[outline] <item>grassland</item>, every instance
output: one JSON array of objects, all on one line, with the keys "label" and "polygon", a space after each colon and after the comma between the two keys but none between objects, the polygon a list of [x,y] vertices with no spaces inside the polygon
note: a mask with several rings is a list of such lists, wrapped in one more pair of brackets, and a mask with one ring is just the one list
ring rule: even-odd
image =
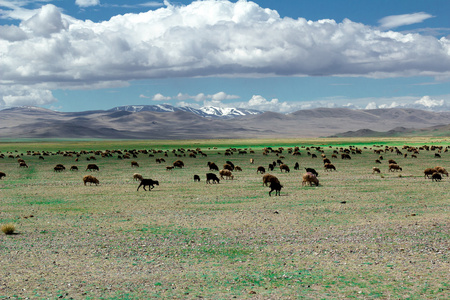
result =
[{"label": "grassland", "polygon": [[[0,160],[0,171],[8,175],[0,181],[0,224],[14,224],[17,234],[0,236],[0,298],[75,299],[140,299],[144,298],[223,299],[348,299],[448,299],[450,295],[448,275],[450,268],[449,177],[437,183],[423,177],[423,169],[439,165],[450,169],[450,154],[443,152],[440,158],[434,158],[435,151],[420,151],[416,159],[391,152],[383,153],[382,165],[375,164],[374,146],[393,146],[450,145],[445,138],[380,139],[365,139],[146,141],[93,141],[1,142],[0,151],[7,156]],[[255,167],[264,166],[279,158],[273,153],[263,157],[262,150],[265,146],[285,148],[283,161],[291,167],[291,173],[281,173],[277,167],[273,172],[284,186],[279,197],[269,196]],[[50,155],[43,160],[37,156],[27,155],[28,150],[57,152],[56,151],[158,149],[168,152],[168,158],[161,153],[152,157],[141,153],[136,158],[119,160],[116,153],[111,157],[96,156],[96,161],[86,161],[93,154],[81,155],[77,163],[74,156]],[[227,159],[242,167],[243,172],[234,172],[235,180],[221,180],[220,184],[205,184],[208,160],[221,166]],[[172,149],[194,149],[200,147],[207,157],[182,157],[186,168],[166,171],[165,167],[180,158],[173,155]],[[320,187],[302,187],[301,181],[305,166],[319,170]],[[322,146],[325,154],[337,168],[337,172],[324,172],[319,150],[310,149],[319,158],[310,158],[305,147]],[[152,191],[136,191],[138,184],[131,176],[136,172],[160,182]],[[100,185],[84,186],[82,181],[87,163],[96,163],[101,169],[94,174],[100,181]],[[352,160],[332,159],[332,151],[351,146],[362,148],[362,154],[351,154]],[[224,156],[224,150],[230,147],[253,149],[254,154]],[[81,171],[54,172],[53,167],[60,163],[68,167],[76,164]],[[387,159],[395,159],[402,168],[403,172],[388,172]],[[286,148],[300,146],[301,156],[288,155]],[[30,168],[18,168],[17,157],[8,159],[9,155],[22,157]],[[371,174],[374,166],[380,167],[382,174]],[[193,174],[199,174],[203,181],[194,183]],[[130,160],[137,160],[139,168],[131,168]],[[167,163],[157,164],[155,158],[164,158]],[[300,164],[301,170],[292,170],[295,162]],[[249,163],[250,158],[255,158],[255,166]]]}]

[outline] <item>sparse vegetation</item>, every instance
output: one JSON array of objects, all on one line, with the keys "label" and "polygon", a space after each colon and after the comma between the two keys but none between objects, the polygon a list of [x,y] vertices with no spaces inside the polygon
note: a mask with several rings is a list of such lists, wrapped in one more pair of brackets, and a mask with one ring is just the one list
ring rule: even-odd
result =
[{"label": "sparse vegetation", "polygon": [[[445,175],[439,183],[424,177],[423,169],[436,166],[434,151],[422,150],[415,159],[386,152],[381,165],[373,163],[380,155],[372,151],[386,146],[401,147],[405,145],[450,145],[447,139],[363,140],[318,139],[301,140],[133,141],[22,143],[1,143],[0,169],[8,175],[0,181],[1,223],[11,223],[20,228],[20,234],[0,241],[2,252],[21,254],[2,256],[1,278],[9,278],[7,286],[0,286],[0,298],[71,298],[80,299],[143,298],[272,299],[305,298],[339,299],[344,298],[370,299],[377,298],[446,299],[450,292],[448,282],[450,235],[448,192],[449,180]],[[255,174],[256,165],[265,166],[279,158],[274,151],[262,154],[265,147],[282,148],[283,162],[292,166],[298,161],[300,168],[287,173],[275,172],[283,187],[280,197],[268,196],[270,188],[262,184],[263,174]],[[219,184],[205,184],[206,173],[219,173],[208,168],[208,160],[222,166],[228,159],[243,169],[234,180],[221,180]],[[306,148],[320,157],[322,150],[340,172],[319,172],[320,186],[302,187],[302,176],[307,168],[323,169],[322,159],[311,159]],[[140,162],[139,174],[159,181],[159,185],[150,192],[135,191],[140,183],[133,178],[135,170],[129,167],[132,159]],[[86,170],[86,157],[96,156],[101,184],[95,187],[85,186],[80,178],[91,173]],[[351,154],[351,160],[330,158],[333,151],[351,147],[362,149],[362,154]],[[166,171],[166,165],[156,163],[155,158],[164,158],[169,163],[181,159],[185,167]],[[67,166],[78,165],[80,172],[54,172],[53,168],[58,162]],[[394,159],[403,167],[402,176],[395,172],[387,172],[388,159]],[[38,155],[28,155],[26,150],[62,152],[40,160]],[[181,149],[198,149],[208,156],[184,157]],[[23,156],[30,168],[18,168],[16,159],[8,158],[9,154]],[[229,147],[247,149],[248,155],[224,155]],[[155,153],[136,152],[136,158],[119,159],[132,150],[162,150]],[[442,151],[439,165],[449,169],[450,154]],[[104,156],[89,151],[120,149],[122,153]],[[65,150],[89,152],[78,156],[62,156]],[[290,155],[287,148],[299,146],[301,155]],[[383,174],[371,174],[374,166],[384,168]],[[201,182],[193,184],[193,174],[200,174]],[[251,164],[249,157],[255,158],[257,165]]]},{"label": "sparse vegetation", "polygon": [[0,228],[3,233],[7,235],[10,235],[14,233],[16,229],[14,224],[10,223],[9,224],[5,224],[1,225],[1,227]]}]

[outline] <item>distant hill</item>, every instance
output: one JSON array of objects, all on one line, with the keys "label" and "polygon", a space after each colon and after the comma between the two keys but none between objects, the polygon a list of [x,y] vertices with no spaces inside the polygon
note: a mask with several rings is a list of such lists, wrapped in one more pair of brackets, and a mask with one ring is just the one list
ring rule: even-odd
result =
[{"label": "distant hill", "polygon": [[[247,112],[237,109],[222,109],[220,113],[213,109],[205,116],[201,113],[180,109],[172,109],[172,106],[161,105],[140,107],[134,106],[120,107],[109,110],[101,110],[77,112],[60,112],[34,107],[19,107],[0,110],[0,138],[80,138],[123,139],[199,139],[222,138],[289,138],[337,136],[347,137],[423,135],[447,135],[450,131],[450,112],[432,112],[414,109],[397,109],[355,110],[344,108],[320,108],[309,110],[301,110],[287,115],[273,112]],[[162,111],[154,111],[151,107],[157,107]],[[219,117],[221,113],[227,117]]]}]

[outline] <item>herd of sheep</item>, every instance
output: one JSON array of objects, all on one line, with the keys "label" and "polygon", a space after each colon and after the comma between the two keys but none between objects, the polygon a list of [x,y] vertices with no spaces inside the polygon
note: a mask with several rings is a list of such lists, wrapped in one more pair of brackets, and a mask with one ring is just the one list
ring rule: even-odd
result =
[{"label": "herd of sheep", "polygon": [[[267,147],[262,149],[262,155],[266,156],[272,153],[277,156],[277,160],[269,163],[267,167],[260,165],[256,167],[256,174],[262,174],[263,186],[270,186],[269,197],[275,190],[275,195],[279,195],[283,186],[280,181],[275,175],[266,173],[266,169],[272,172],[277,165],[281,173],[290,173],[290,167],[282,161],[287,155],[297,156],[301,155],[300,147],[292,147],[285,149],[281,147],[274,149]],[[96,154],[105,157],[112,157],[116,154],[118,159],[126,159],[137,158],[139,154],[145,154],[153,158],[157,153],[167,158],[156,158],[155,162],[161,164],[168,159],[170,151],[154,150],[135,150],[123,151],[117,150],[111,151],[102,151],[58,152],[57,154],[72,157],[76,157],[75,161],[78,161],[82,154],[93,154],[86,160],[96,160]],[[418,147],[404,146],[401,150],[396,147],[376,146],[373,152],[378,155],[373,163],[380,164],[383,159],[382,153],[391,152],[406,157],[410,154],[410,158],[416,158],[420,151],[436,151],[435,157],[441,157],[441,153],[448,152],[448,148],[440,146],[425,146]],[[220,170],[216,163],[209,161],[206,166],[210,172],[206,173],[206,184],[220,183],[220,179],[234,180],[233,172],[243,171],[241,167],[236,165],[228,159]],[[336,167],[325,154],[324,147],[302,147],[311,158],[318,158],[319,154],[322,158],[324,172],[336,171]],[[338,154],[342,160],[351,160],[353,155],[362,154],[362,149],[351,146],[347,148],[336,148],[331,155],[331,159],[338,159]],[[305,168],[305,172],[302,176],[302,186],[319,186],[318,172],[313,168]],[[432,168],[425,168],[424,173],[425,178],[431,178],[433,182],[442,180],[442,175],[448,176],[446,169],[440,166]],[[182,149],[172,150],[172,154],[176,157],[185,157],[194,158],[198,156],[206,157],[207,155],[198,148],[194,150]],[[157,180],[145,178],[138,173],[134,173],[133,179],[140,182],[137,191],[142,186],[145,191],[147,186],[149,191],[160,184]],[[236,154],[241,155],[249,154],[255,156],[254,150],[229,148],[225,150],[224,155],[229,156]],[[11,158],[17,159],[20,168],[29,168],[22,155],[4,154],[0,152],[0,159]],[[388,172],[399,172],[404,171],[395,160],[389,159],[388,164]],[[185,167],[184,161],[177,159],[170,165],[165,167],[167,171]],[[84,185],[88,183],[98,185],[100,180],[91,174],[82,177]],[[101,169],[95,163],[89,163],[84,171],[97,172]],[[47,155],[56,155],[53,153],[28,152],[27,155],[38,155],[41,160]],[[63,172],[67,168],[62,164],[58,164],[53,168],[54,172]],[[131,163],[131,168],[139,168],[139,163],[133,159]],[[373,167],[372,173],[381,173],[380,167]],[[200,181],[200,175],[194,174],[194,181]],[[295,162],[294,170],[300,170],[299,163]],[[77,171],[79,167],[72,165],[69,170]],[[250,158],[249,165],[254,165],[256,159]],[[4,172],[0,172],[0,179],[7,176]],[[316,149],[316,153],[311,152]],[[406,152],[404,155],[402,150]]]}]

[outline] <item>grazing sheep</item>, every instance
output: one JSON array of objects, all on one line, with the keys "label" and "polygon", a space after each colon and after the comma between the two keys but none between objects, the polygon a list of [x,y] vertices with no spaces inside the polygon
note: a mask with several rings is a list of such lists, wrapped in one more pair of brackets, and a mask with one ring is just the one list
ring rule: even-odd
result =
[{"label": "grazing sheep", "polygon": [[0,172],[0,179],[3,179],[1,178],[6,177],[6,174],[4,172]]},{"label": "grazing sheep", "polygon": [[312,173],[310,172],[306,172],[308,173],[303,174],[302,179],[302,186],[306,185],[308,183],[311,187],[313,184],[317,186],[319,185],[319,181],[316,176]]},{"label": "grazing sheep", "polygon": [[262,166],[258,166],[257,168],[257,172],[255,173],[259,173],[264,174],[265,172],[265,168]]},{"label": "grazing sheep", "polygon": [[174,166],[166,166],[166,171],[173,170],[174,168]]},{"label": "grazing sheep", "polygon": [[24,167],[28,168],[28,165],[24,162],[20,162],[19,167]]},{"label": "grazing sheep", "polygon": [[317,178],[319,175],[318,173],[315,169],[311,168],[305,168],[306,172],[309,173],[307,172],[314,174]]},{"label": "grazing sheep", "polygon": [[336,168],[333,164],[329,163],[326,163],[324,166],[324,168],[326,171],[331,170],[335,170],[336,172]]},{"label": "grazing sheep", "polygon": [[254,159],[252,157],[250,160],[250,164],[254,164]]},{"label": "grazing sheep", "polygon": [[242,168],[239,166],[235,166],[234,170],[237,171],[242,171]]},{"label": "grazing sheep", "polygon": [[299,170],[299,164],[297,161],[294,166],[294,170]]},{"label": "grazing sheep", "polygon": [[206,183],[208,184],[212,183],[210,181],[212,180],[215,185],[216,181],[219,185],[220,181],[219,178],[215,175],[217,174],[211,173],[207,173],[206,176]]},{"label": "grazing sheep", "polygon": [[389,171],[393,172],[396,171],[400,171],[398,170],[402,171],[402,168],[397,164],[389,164]]},{"label": "grazing sheep", "polygon": [[285,164],[281,164],[279,167],[281,172],[283,172],[284,169],[285,173],[289,173],[290,171],[290,170],[289,166]]},{"label": "grazing sheep", "polygon": [[183,162],[180,160],[178,160],[173,163],[173,167],[182,168],[185,166]]},{"label": "grazing sheep", "polygon": [[439,153],[435,153],[434,156],[437,158],[441,158],[441,155]]},{"label": "grazing sheep", "polygon": [[131,167],[139,167],[139,166],[138,162],[135,161],[131,161]]},{"label": "grazing sheep", "polygon": [[397,162],[395,160],[391,159],[389,159],[388,163],[391,164],[397,164]]},{"label": "grazing sheep", "polygon": [[65,167],[61,166],[55,166],[54,168],[54,172],[61,172],[65,170]]},{"label": "grazing sheep", "polygon": [[229,178],[233,179],[234,177],[231,172],[232,171],[224,169],[219,171],[220,177],[221,179],[225,179],[222,177],[225,176],[227,180],[228,179],[231,179]]},{"label": "grazing sheep", "polygon": [[381,162],[378,158],[377,160],[376,158],[375,163],[381,164]]},{"label": "grazing sheep", "polygon": [[78,167],[74,165],[72,167],[71,165],[70,171],[78,171]]},{"label": "grazing sheep", "polygon": [[448,178],[449,176],[448,171],[443,167],[437,166],[436,165],[435,169],[437,172],[447,176]]},{"label": "grazing sheep", "polygon": [[136,181],[139,181],[137,180],[141,181],[143,180],[143,176],[142,175],[138,173],[134,173],[133,175],[133,179]]},{"label": "grazing sheep", "polygon": [[234,169],[234,165],[231,165],[227,163],[223,165],[223,169],[231,171],[235,170]]},{"label": "grazing sheep", "polygon": [[373,170],[372,174],[377,173],[381,173],[381,170],[377,167],[373,167],[372,170]]},{"label": "grazing sheep", "polygon": [[268,166],[268,170],[271,171],[275,170],[274,169],[274,165],[273,164],[269,164]]},{"label": "grazing sheep", "polygon": [[279,183],[279,181],[277,177],[268,173],[263,176],[263,186],[268,186],[268,183],[277,182]]},{"label": "grazing sheep", "polygon": [[93,182],[96,186],[97,185],[99,184],[99,180],[95,177],[91,175],[85,175],[83,178],[84,185],[89,182],[91,186],[92,184]]},{"label": "grazing sheep", "polygon": [[208,162],[207,164],[211,172],[212,171],[219,171],[219,169],[217,165],[213,162]]},{"label": "grazing sheep", "polygon": [[428,178],[436,172],[438,171],[434,168],[428,168],[424,170],[424,177]]},{"label": "grazing sheep", "polygon": [[194,182],[198,181],[199,183],[200,181],[200,176],[198,175],[194,175]]},{"label": "grazing sheep", "polygon": [[324,158],[323,161],[324,165],[328,163],[330,163],[331,165],[331,163],[330,159],[326,158]]},{"label": "grazing sheep", "polygon": [[149,188],[148,192],[149,191],[154,188],[154,185],[158,185],[159,187],[159,182],[155,180],[149,179],[142,179],[140,184],[137,189],[137,192],[142,185],[143,187],[143,189],[146,190],[145,187],[146,186],[150,187]]},{"label": "grazing sheep", "polygon": [[86,167],[86,172],[87,170],[92,171],[99,171],[99,167],[95,164],[88,164],[87,169]]},{"label": "grazing sheep", "polygon": [[229,171],[232,171],[233,170],[235,165],[230,161],[228,160],[227,159],[226,164],[227,164],[231,166],[233,168]]},{"label": "grazing sheep", "polygon": [[271,196],[271,194],[275,189],[275,196],[280,196],[281,188],[282,190],[283,185],[282,185],[278,182],[272,182],[270,186],[271,190],[269,192],[269,196]]},{"label": "grazing sheep", "polygon": [[441,181],[442,179],[442,177],[440,173],[436,172],[432,174],[432,181]]}]

